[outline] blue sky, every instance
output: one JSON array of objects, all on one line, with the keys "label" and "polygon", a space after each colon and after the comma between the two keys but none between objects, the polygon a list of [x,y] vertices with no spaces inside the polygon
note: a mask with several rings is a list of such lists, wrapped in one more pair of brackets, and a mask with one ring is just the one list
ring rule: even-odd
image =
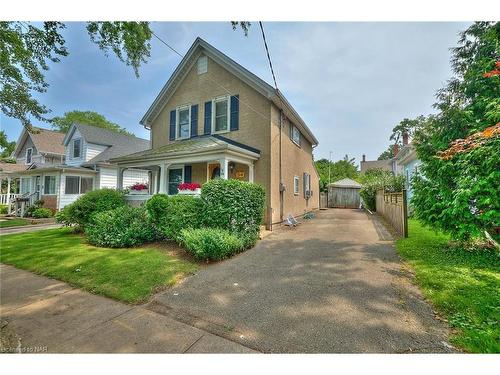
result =
[{"label": "blue sky", "polygon": [[[364,152],[369,159],[376,159],[388,146],[391,129],[403,118],[431,113],[435,92],[451,77],[449,48],[456,45],[459,31],[467,27],[467,23],[299,23],[267,22],[264,26],[279,87],[319,140],[320,144],[315,151],[315,159],[327,157],[331,149],[334,161],[347,154],[359,161]],[[53,111],[50,115],[60,115],[69,110],[95,110],[141,137],[149,139],[149,133],[138,122],[182,58],[153,38],[151,58],[140,70],[140,78],[136,78],[132,70],[112,55],[107,57],[89,39],[83,23],[68,23],[64,34],[70,55],[57,64],[51,64],[46,76],[50,86],[46,94],[36,96]],[[233,31],[229,22],[208,23],[204,22],[153,22],[152,29],[181,53],[185,53],[198,35],[263,79],[272,83],[258,22],[252,25],[247,38],[241,30]],[[2,115],[0,124],[10,139],[17,139],[22,129],[19,121]],[[43,123],[34,123],[38,126],[50,127]]]}]

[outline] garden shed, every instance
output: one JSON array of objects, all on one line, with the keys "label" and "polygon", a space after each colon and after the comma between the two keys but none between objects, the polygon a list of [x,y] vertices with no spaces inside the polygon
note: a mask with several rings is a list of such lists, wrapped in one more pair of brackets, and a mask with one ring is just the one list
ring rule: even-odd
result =
[{"label": "garden shed", "polygon": [[328,185],[328,207],[333,208],[359,208],[360,204],[360,190],[362,185],[357,182],[353,180],[348,178],[344,178]]}]

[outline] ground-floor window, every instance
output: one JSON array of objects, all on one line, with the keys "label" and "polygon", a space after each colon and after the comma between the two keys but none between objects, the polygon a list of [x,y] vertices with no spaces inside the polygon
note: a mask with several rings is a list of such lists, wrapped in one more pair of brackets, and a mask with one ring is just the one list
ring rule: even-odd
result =
[{"label": "ground-floor window", "polygon": [[20,193],[23,194],[27,193],[31,191],[31,179],[30,177],[28,178],[21,178],[21,180]]},{"label": "ground-floor window", "polygon": [[297,195],[299,194],[299,187],[300,181],[298,176],[294,176],[294,194]]},{"label": "ground-floor window", "polygon": [[44,181],[44,194],[56,194],[56,176],[45,176]]},{"label": "ground-floor window", "polygon": [[65,183],[65,194],[83,194],[93,189],[93,177],[70,176],[66,176]]},{"label": "ground-floor window", "polygon": [[178,193],[178,185],[183,182],[183,168],[172,168],[168,170],[168,194],[170,195],[174,195]]}]

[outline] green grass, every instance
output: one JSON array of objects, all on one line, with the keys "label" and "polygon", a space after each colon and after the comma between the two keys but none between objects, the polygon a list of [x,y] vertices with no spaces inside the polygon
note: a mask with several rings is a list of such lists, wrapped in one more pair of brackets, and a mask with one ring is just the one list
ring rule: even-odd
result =
[{"label": "green grass", "polygon": [[418,221],[409,220],[409,238],[397,240],[396,245],[399,253],[412,267],[415,273],[416,279],[426,297],[431,301],[442,316],[446,318],[451,326],[453,333],[451,339],[452,343],[466,351],[477,353],[500,353],[500,256],[494,251],[468,251],[448,247],[449,237],[423,227]]},{"label": "green grass", "polygon": [[100,294],[130,303],[137,303],[145,301],[151,294],[160,289],[175,284],[180,277],[196,271],[197,265],[162,251],[152,245],[128,249],[114,249],[94,247],[86,243],[84,237],[72,233],[70,229],[64,228],[25,233],[8,235],[0,237],[0,262],[64,281],[72,285],[96,294]]},{"label": "green grass", "polygon": [[20,226],[29,225],[30,223],[28,220],[20,218],[16,219],[12,219],[1,221],[0,222],[0,228],[4,228]]}]

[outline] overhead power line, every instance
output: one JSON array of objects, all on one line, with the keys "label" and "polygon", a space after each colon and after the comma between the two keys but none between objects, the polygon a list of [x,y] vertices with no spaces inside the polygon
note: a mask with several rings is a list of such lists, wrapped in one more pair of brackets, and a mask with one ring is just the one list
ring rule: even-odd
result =
[{"label": "overhead power line", "polygon": [[278,87],[274,71],[267,43],[264,30],[263,25],[261,21],[259,21],[260,28],[261,30],[265,48],[269,64],[273,79],[275,87],[275,88],[278,92]]}]

